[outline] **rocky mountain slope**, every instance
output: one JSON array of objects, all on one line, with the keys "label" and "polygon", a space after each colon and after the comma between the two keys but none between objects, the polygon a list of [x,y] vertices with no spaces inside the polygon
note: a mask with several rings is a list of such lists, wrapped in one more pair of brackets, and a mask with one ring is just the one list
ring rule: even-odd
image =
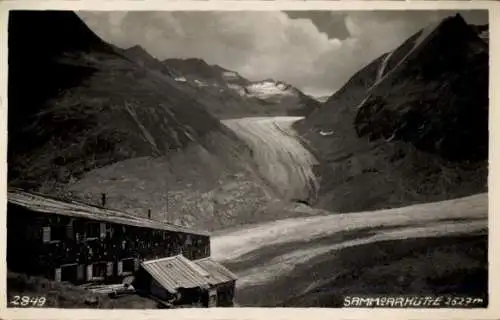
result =
[{"label": "rocky mountain slope", "polygon": [[9,23],[9,64],[8,179],[9,185],[53,194],[78,198],[97,203],[101,193],[106,193],[110,207],[145,215],[150,207],[154,218],[209,229],[249,222],[254,222],[291,214],[281,206],[270,214],[269,207],[277,203],[272,191],[261,178],[252,161],[248,147],[229,129],[207,111],[206,107],[177,87],[168,70],[139,50],[131,53],[107,44],[98,37],[73,13],[52,11],[24,12],[11,12]]},{"label": "rocky mountain slope", "polygon": [[412,203],[442,200],[486,191],[487,185],[488,130],[488,48],[484,27],[480,30],[467,24],[460,15],[455,15],[419,31],[394,50],[383,55],[369,64],[357,73],[319,109],[295,126],[304,140],[313,150],[323,165],[318,167],[317,173],[321,178],[321,191],[319,206],[340,211],[353,211],[394,207]]},{"label": "rocky mountain slope", "polygon": [[175,79],[183,90],[197,97],[199,102],[206,105],[208,110],[221,119],[251,116],[306,116],[319,107],[320,103],[289,84],[271,79],[267,79],[260,81],[250,81],[236,72],[221,67],[217,65],[208,65],[204,60],[193,59],[166,59],[162,63],[177,74]]},{"label": "rocky mountain slope", "polygon": [[319,102],[303,93],[298,89],[286,83],[269,79],[262,81],[250,81],[236,72],[229,70],[217,65],[209,65],[203,60],[197,58],[181,59],[168,59],[161,61],[155,58],[138,44],[122,51],[123,55],[128,59],[137,63],[155,73],[168,77],[170,82],[177,88],[193,98],[219,119],[224,119],[251,116],[306,116],[320,106]]}]

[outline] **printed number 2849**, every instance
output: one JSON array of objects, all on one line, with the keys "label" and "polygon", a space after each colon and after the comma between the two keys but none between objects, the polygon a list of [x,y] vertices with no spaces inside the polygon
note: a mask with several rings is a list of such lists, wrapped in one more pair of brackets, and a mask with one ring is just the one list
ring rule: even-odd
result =
[{"label": "printed number 2849", "polygon": [[44,306],[46,302],[46,298],[42,296],[23,296],[15,295],[17,296],[13,296],[11,300],[9,301],[9,305],[15,307],[42,307]]}]

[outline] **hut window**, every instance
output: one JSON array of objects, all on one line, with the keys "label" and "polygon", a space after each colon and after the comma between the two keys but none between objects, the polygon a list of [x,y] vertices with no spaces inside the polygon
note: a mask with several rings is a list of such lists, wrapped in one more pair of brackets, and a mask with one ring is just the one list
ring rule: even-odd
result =
[{"label": "hut window", "polygon": [[101,223],[99,224],[100,232],[100,238],[105,238],[106,236],[106,223]]},{"label": "hut window", "polygon": [[120,276],[122,275],[123,271],[123,262],[121,261],[120,260],[117,264],[117,275]]},{"label": "hut window", "polygon": [[73,227],[74,237],[77,242],[82,241],[85,233],[85,227],[84,223],[80,220],[74,220],[73,223]]},{"label": "hut window", "polygon": [[217,305],[217,291],[215,290],[210,290],[209,293],[209,306],[212,307],[216,307]]},{"label": "hut window", "polygon": [[102,279],[106,276],[107,272],[107,263],[96,263],[92,265],[92,278],[95,279]]},{"label": "hut window", "polygon": [[106,236],[111,239],[113,236],[113,228],[111,224],[107,224],[106,232]]},{"label": "hut window", "polygon": [[91,264],[89,265],[87,265],[87,274],[86,272],[87,277],[87,281],[88,281],[92,280],[93,276],[93,265]]},{"label": "hut window", "polygon": [[77,280],[78,278],[78,265],[76,264],[68,264],[70,265],[65,265],[60,267],[61,271],[61,276],[60,281],[66,281],[73,282]]},{"label": "hut window", "polygon": [[73,220],[71,220],[66,226],[66,237],[69,239],[73,239],[74,237],[74,231]]},{"label": "hut window", "polygon": [[131,273],[135,271],[135,259],[133,258],[126,258],[128,259],[123,259],[121,262],[121,273],[127,274]]},{"label": "hut window", "polygon": [[89,223],[87,224],[86,237],[88,239],[94,239],[99,237],[100,235],[100,224],[98,223]]},{"label": "hut window", "polygon": [[51,228],[48,226],[42,228],[42,238],[44,243],[50,242],[51,240]]},{"label": "hut window", "polygon": [[67,231],[65,226],[53,226],[51,230],[51,241],[59,241],[64,240]]}]

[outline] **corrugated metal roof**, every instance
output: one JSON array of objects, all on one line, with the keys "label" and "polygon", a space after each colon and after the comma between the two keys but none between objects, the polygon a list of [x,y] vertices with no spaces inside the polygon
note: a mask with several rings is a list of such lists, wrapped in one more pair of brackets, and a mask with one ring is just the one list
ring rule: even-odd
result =
[{"label": "corrugated metal roof", "polygon": [[155,260],[151,260],[142,262],[141,265],[157,282],[171,293],[175,293],[180,288],[193,288],[200,287],[205,289],[209,287],[209,283],[208,279],[210,275],[208,273],[193,262],[181,255],[177,255],[177,256],[164,258]]},{"label": "corrugated metal roof", "polygon": [[76,217],[80,217],[100,221],[109,222],[153,229],[209,236],[209,232],[196,230],[163,222],[138,217],[125,212],[94,206],[75,200],[64,200],[46,195],[16,189],[8,192],[8,202],[17,205],[21,206],[33,211],[45,213],[50,213]]},{"label": "corrugated metal roof", "polygon": [[205,270],[209,275],[209,284],[214,285],[221,283],[229,282],[230,281],[237,280],[237,276],[221,264],[209,257],[197,260],[193,262]]}]

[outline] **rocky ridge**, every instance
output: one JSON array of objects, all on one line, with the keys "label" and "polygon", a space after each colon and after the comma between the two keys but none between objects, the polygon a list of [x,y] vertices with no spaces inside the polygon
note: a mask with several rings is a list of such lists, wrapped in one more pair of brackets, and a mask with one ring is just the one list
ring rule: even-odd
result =
[{"label": "rocky ridge", "polygon": [[317,174],[321,179],[321,194],[318,206],[337,211],[350,211],[369,210],[401,206],[414,203],[436,201],[468,195],[485,191],[487,187],[488,123],[488,44],[480,36],[475,27],[467,24],[459,14],[445,19],[416,33],[394,50],[379,57],[360,70],[338,91],[329,98],[322,107],[295,125],[303,140],[313,151],[323,164],[317,168]]}]

